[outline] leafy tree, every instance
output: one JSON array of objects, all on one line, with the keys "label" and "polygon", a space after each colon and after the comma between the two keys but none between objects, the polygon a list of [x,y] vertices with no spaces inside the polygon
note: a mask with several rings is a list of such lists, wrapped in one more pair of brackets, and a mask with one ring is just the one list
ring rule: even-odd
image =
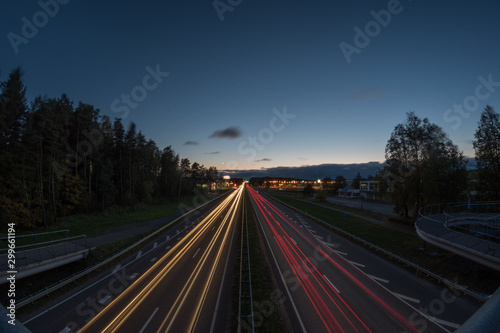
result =
[{"label": "leafy tree", "polygon": [[493,107],[488,105],[482,113],[478,126],[474,136],[473,146],[475,151],[475,158],[477,163],[478,173],[478,188],[481,194],[481,198],[487,200],[500,200],[500,115],[494,111]]},{"label": "leafy tree", "polygon": [[312,184],[308,183],[303,190],[304,197],[305,196],[312,196],[314,192],[314,190]]},{"label": "leafy tree", "polygon": [[344,176],[340,175],[337,175],[334,182],[334,190],[336,194],[337,192],[337,191],[344,188],[347,184],[347,182]]},{"label": "leafy tree", "polygon": [[422,120],[411,111],[407,116],[406,123],[397,125],[392,133],[385,150],[386,164],[384,175],[387,180],[391,195],[391,199],[394,204],[396,211],[402,211],[407,218],[410,211],[416,212],[422,205],[448,201],[454,201],[459,200],[461,193],[466,187],[466,161],[461,153],[439,126],[433,124],[426,118]]}]

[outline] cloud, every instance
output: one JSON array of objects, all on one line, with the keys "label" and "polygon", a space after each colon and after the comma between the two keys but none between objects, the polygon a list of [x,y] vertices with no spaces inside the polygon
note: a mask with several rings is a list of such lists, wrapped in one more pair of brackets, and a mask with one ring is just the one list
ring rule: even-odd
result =
[{"label": "cloud", "polygon": [[242,136],[242,134],[241,130],[237,127],[229,127],[227,128],[222,130],[218,130],[211,134],[209,138],[222,138],[235,139]]},{"label": "cloud", "polygon": [[373,88],[369,89],[366,89],[355,93],[349,96],[350,99],[357,101],[363,101],[371,99],[380,95],[383,93],[383,90],[378,88]]},{"label": "cloud", "polygon": [[218,154],[221,152],[219,151],[215,151],[213,152],[205,152],[205,154],[212,155]]},{"label": "cloud", "polygon": [[268,162],[273,160],[269,158],[264,158],[262,159],[256,160],[256,162]]},{"label": "cloud", "polygon": [[196,141],[187,141],[182,145],[198,145],[198,142]]}]

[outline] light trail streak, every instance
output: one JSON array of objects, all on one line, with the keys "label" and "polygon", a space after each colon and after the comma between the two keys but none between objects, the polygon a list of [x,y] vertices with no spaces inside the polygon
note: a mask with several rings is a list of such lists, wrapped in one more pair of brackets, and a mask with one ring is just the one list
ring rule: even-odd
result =
[{"label": "light trail streak", "polygon": [[[365,285],[345,269],[329,255],[331,254],[337,256],[341,260],[346,261],[324,244],[311,236],[305,235],[288,216],[283,213],[267,200],[250,188],[249,192],[268,225],[278,244],[294,273],[301,283],[301,285],[318,313],[321,316],[319,309],[324,309],[325,306],[323,300],[312,296],[314,294],[309,285],[304,285],[302,282],[307,274],[303,269],[301,271],[296,268],[302,266],[293,258],[292,251],[297,258],[301,258],[302,264],[307,269],[335,306],[355,329],[354,324],[350,319],[348,315],[342,310],[336,299],[338,298],[354,317],[362,326],[365,330],[370,331],[359,317],[347,304],[344,300],[334,288],[317,269],[316,267],[302,251],[297,245],[297,242],[290,237],[283,227],[274,217],[272,213],[273,212],[308,243],[315,248],[318,253],[358,286],[361,290],[376,302],[396,320],[402,325],[412,332],[418,332],[418,330],[403,316],[383,300]],[[317,308],[314,302],[320,303]],[[327,249],[328,253],[324,252],[323,248]],[[324,284],[331,292],[325,289]],[[358,271],[362,273],[359,269],[355,268]]]},{"label": "light trail streak", "polygon": [[[96,331],[94,325],[99,326],[98,322],[106,315],[111,313],[119,308],[119,304],[124,302],[128,298],[133,297],[123,309],[119,310],[118,314],[105,327],[101,332],[115,332],[123,326],[127,320],[131,318],[132,314],[137,311],[146,298],[152,293],[159,284],[175,266],[186,254],[193,244],[201,239],[211,228],[216,226],[216,222],[221,215],[227,210],[224,218],[211,240],[208,248],[203,254],[198,262],[196,267],[182,290],[185,293],[183,297],[179,296],[175,303],[180,307],[185,302],[186,295],[191,289],[196,278],[199,274],[202,266],[207,262],[207,258],[214,247],[217,239],[222,233],[224,226],[234,222],[234,212],[241,198],[243,188],[232,193],[215,208],[168,252],[102,311],[89,322],[80,332],[88,331],[92,332]],[[207,281],[204,288],[204,292],[201,299],[198,303],[195,317],[199,316],[200,308],[203,304],[208,289],[214,275],[215,265],[211,269],[210,277]],[[227,240],[229,227],[223,237],[222,245],[216,255],[216,263],[218,263],[221,256],[222,249]],[[175,319],[178,313],[178,309],[174,309],[173,318]],[[193,321],[191,321],[190,328],[194,327]],[[195,324],[197,319],[193,319]],[[141,287],[144,283],[145,287]]]}]

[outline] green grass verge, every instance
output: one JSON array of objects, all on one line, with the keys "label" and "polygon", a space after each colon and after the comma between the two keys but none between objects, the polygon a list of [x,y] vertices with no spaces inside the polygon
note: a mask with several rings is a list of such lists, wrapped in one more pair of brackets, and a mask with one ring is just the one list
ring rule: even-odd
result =
[{"label": "green grass verge", "polygon": [[[133,223],[145,221],[172,215],[178,212],[178,207],[190,207],[201,202],[215,198],[218,195],[212,194],[207,194],[199,197],[184,197],[179,200],[165,201],[160,203],[144,204],[139,204],[134,207],[114,207],[103,212],[95,213],[69,215],[58,219],[58,223],[45,228],[39,228],[35,231],[23,232],[18,232],[17,236],[56,231],[69,229],[68,237],[86,234],[87,235],[106,231]],[[22,238],[18,238],[19,242],[28,243],[38,242],[41,238],[44,242],[51,237],[46,236],[26,237],[27,242]],[[51,239],[57,238],[55,236]]]}]

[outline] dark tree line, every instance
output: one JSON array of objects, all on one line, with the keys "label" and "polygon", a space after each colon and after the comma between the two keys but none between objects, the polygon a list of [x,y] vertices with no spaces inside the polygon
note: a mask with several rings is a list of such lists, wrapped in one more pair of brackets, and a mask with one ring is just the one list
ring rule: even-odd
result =
[{"label": "dark tree line", "polygon": [[27,228],[50,225],[57,222],[58,217],[82,211],[104,210],[113,205],[132,205],[161,198],[171,198],[190,193],[197,184],[213,181],[217,178],[217,171],[213,166],[207,170],[203,165],[179,157],[170,146],[160,150],[154,141],[146,138],[133,121],[126,129],[120,118],[112,120],[107,116],[99,114],[99,109],[81,102],[76,107],[64,93],[60,98],[38,97],[28,106],[26,99],[26,87],[23,82],[21,69],[17,68],[11,72],[7,80],[0,83],[0,216],[2,224],[13,222]]}]

